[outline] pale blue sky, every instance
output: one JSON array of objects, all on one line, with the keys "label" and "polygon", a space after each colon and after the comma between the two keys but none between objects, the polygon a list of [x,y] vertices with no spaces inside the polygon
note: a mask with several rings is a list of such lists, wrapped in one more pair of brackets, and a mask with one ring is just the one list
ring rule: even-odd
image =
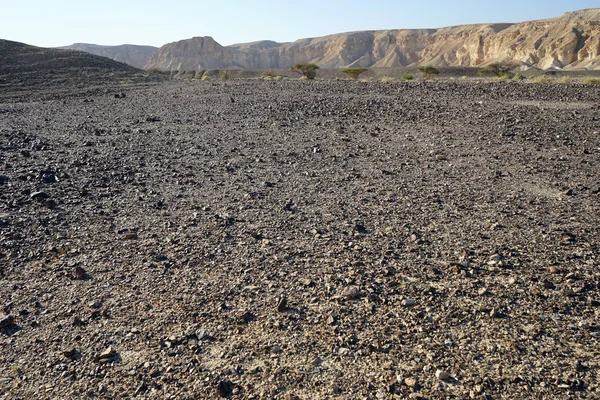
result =
[{"label": "pale blue sky", "polygon": [[492,22],[517,22],[555,17],[569,11],[600,6],[600,0],[539,1],[491,0],[415,0],[411,1],[393,0],[344,0],[340,1],[308,0],[280,1],[251,0],[201,1],[197,0],[159,1],[118,0],[79,1],[42,0],[14,1],[5,0],[0,8],[0,38],[46,47],[67,45],[77,42],[111,45],[128,43],[160,46],[167,43],[196,36],[210,36],[223,45],[267,39],[281,42],[336,33],[359,30],[414,28],[435,28],[462,24]]}]

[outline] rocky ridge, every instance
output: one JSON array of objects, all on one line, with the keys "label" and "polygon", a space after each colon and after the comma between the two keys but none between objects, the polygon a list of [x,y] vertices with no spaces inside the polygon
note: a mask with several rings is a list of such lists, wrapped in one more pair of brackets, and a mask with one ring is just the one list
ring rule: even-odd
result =
[{"label": "rocky ridge", "polygon": [[522,64],[523,68],[556,69],[600,69],[600,9],[587,9],[568,13],[556,18],[518,23],[462,25],[437,29],[406,29],[352,32],[298,40],[291,43],[262,42],[270,45],[249,46],[245,45],[222,46],[211,37],[196,37],[164,45],[149,60],[145,68],[157,68],[167,70],[195,70],[220,68],[267,69],[286,68],[301,61],[315,63],[324,68],[357,67],[412,67],[423,65],[473,67],[509,60]]}]

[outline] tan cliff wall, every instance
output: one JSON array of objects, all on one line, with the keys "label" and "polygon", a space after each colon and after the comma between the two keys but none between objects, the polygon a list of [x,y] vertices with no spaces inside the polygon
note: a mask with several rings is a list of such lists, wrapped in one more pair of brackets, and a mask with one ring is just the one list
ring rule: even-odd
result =
[{"label": "tan cliff wall", "polygon": [[293,64],[305,62],[316,63],[323,68],[358,67],[412,67],[422,65],[476,67],[503,61],[516,61],[528,68],[600,69],[600,9],[589,9],[565,14],[557,18],[513,24],[487,24],[456,26],[437,29],[365,31],[339,34],[316,38],[302,39],[291,43],[259,42],[253,45],[222,46],[210,37],[198,37],[164,45],[148,61],[145,68],[158,68],[166,70],[190,70],[232,68],[266,69],[287,68]]}]

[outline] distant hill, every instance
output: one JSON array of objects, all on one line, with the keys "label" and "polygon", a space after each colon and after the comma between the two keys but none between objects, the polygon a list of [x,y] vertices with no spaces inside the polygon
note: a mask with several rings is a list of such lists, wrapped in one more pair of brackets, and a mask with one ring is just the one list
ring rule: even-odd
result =
[{"label": "distant hill", "polygon": [[58,49],[68,49],[77,50],[105,57],[128,64],[137,68],[143,68],[151,57],[158,51],[158,47],[149,46],[131,45],[127,44],[115,46],[105,46],[93,44],[77,43],[68,46],[60,47]]},{"label": "distant hill", "polygon": [[165,79],[164,76],[153,74],[107,58],[75,50],[41,48],[13,41],[0,40],[0,99],[15,97],[26,99],[32,99],[31,94],[54,96],[61,92],[69,93],[84,92],[93,88],[121,88],[125,81],[129,87],[135,84],[145,84]]},{"label": "distant hill", "polygon": [[465,25],[433,29],[408,29],[350,32],[315,38],[302,39],[291,43],[280,43],[268,41],[222,46],[211,37],[196,37],[164,45],[146,62],[145,69],[156,68],[166,70],[195,70],[225,68],[236,69],[279,69],[303,62],[315,63],[324,68],[357,67],[413,67],[427,65],[442,67],[479,67],[493,62],[512,61],[521,64],[522,68],[557,69],[600,69],[600,8],[567,13],[556,18],[518,23]]}]

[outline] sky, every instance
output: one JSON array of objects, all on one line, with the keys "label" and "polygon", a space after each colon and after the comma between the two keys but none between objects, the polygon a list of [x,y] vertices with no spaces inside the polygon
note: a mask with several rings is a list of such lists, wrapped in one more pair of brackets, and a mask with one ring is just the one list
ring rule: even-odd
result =
[{"label": "sky", "polygon": [[555,17],[569,11],[600,7],[600,0],[517,0],[429,0],[425,1],[381,0],[315,0],[272,1],[252,0],[200,1],[196,0],[156,1],[121,0],[85,1],[38,0],[18,1],[2,0],[0,11],[0,38],[45,47],[55,47],[78,43],[90,43],[104,45],[132,44],[157,46],[196,36],[211,36],[222,45],[269,39],[282,42],[337,33],[361,30],[424,28],[435,28],[472,23],[517,22]]}]

